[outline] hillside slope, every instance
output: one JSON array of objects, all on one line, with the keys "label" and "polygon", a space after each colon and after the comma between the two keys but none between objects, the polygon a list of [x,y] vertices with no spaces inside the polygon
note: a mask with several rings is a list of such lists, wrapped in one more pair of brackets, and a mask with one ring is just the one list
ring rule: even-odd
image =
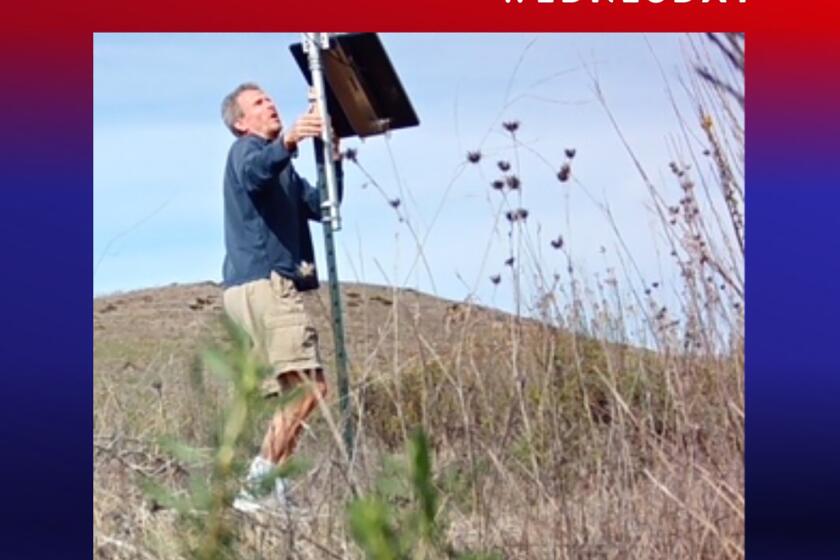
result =
[{"label": "hillside slope", "polygon": [[[742,537],[743,426],[729,403],[741,384],[742,365],[655,354],[581,338],[487,308],[456,303],[413,291],[358,284],[343,284],[348,350],[352,361],[351,390],[358,421],[357,459],[352,474],[362,488],[374,488],[377,477],[388,470],[414,426],[423,426],[433,444],[437,485],[442,493],[450,541],[465,548],[483,546],[510,558],[739,558]],[[208,373],[199,358],[204,349],[229,343],[222,325],[221,288],[212,282],[134,291],[94,299],[94,522],[97,558],[181,558],[185,534],[175,525],[175,513],[152,500],[140,488],[149,480],[185,488],[190,468],[161,450],[160,436],[172,436],[209,453],[216,441],[218,417],[231,393],[227,384]],[[312,464],[297,482],[297,498],[318,514],[317,521],[275,527],[240,521],[237,544],[243,557],[356,557],[348,543],[344,508],[349,496],[346,470],[326,419],[318,413],[302,438],[299,454]],[[332,389],[328,405],[334,420],[338,416],[326,288],[305,295],[305,304],[316,320]],[[254,426],[254,445],[261,427]]]}]

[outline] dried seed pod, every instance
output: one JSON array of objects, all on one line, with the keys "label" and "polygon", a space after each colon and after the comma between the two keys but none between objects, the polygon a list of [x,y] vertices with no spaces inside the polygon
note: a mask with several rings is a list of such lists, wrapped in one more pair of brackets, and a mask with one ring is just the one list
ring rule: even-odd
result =
[{"label": "dried seed pod", "polygon": [[513,121],[507,121],[502,123],[503,128],[507,131],[511,133],[513,133],[517,131],[519,127],[520,122],[515,120]]},{"label": "dried seed pod", "polygon": [[519,178],[515,175],[510,175],[506,177],[506,183],[508,187],[512,190],[516,190],[520,188],[521,184]]},{"label": "dried seed pod", "polygon": [[502,172],[506,172],[510,170],[511,166],[509,162],[507,161],[501,160],[497,162],[498,167]]},{"label": "dried seed pod", "polygon": [[565,150],[565,154],[568,159],[572,159],[575,157],[576,153],[576,149],[572,148],[568,148],[566,149]]},{"label": "dried seed pod", "polygon": [[571,169],[570,165],[568,163],[564,163],[561,168],[559,172],[557,173],[557,177],[561,182],[565,182],[569,180]]},{"label": "dried seed pod", "polygon": [[467,154],[467,159],[469,162],[474,164],[479,162],[482,156],[481,152],[479,151],[468,151]]}]

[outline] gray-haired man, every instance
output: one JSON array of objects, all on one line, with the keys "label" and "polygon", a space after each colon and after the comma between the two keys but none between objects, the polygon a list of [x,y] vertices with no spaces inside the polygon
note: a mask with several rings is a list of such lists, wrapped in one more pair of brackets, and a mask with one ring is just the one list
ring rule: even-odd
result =
[{"label": "gray-haired man", "polygon": [[[317,333],[304,308],[301,292],[317,288],[318,281],[308,220],[321,220],[320,190],[298,175],[292,164],[292,157],[303,140],[321,136],[322,120],[311,101],[309,110],[285,132],[278,110],[269,96],[257,84],[245,83],[226,96],[222,105],[222,116],[226,125],[237,138],[230,149],[224,176],[224,210],[226,255],[223,269],[225,310],[230,317],[250,335],[258,359],[271,367],[274,374],[264,386],[266,395],[275,395],[303,385],[303,397],[274,415],[263,440],[260,454],[251,463],[246,486],[234,502],[236,508],[247,511],[288,504],[285,482],[278,479],[274,493],[260,499],[249,489],[276,466],[291,456],[305,420],[328,391],[319,354]],[[340,163],[335,163],[340,199],[342,195],[343,176]],[[319,165],[318,182],[324,181],[323,165]],[[334,162],[340,161],[337,138]]]}]

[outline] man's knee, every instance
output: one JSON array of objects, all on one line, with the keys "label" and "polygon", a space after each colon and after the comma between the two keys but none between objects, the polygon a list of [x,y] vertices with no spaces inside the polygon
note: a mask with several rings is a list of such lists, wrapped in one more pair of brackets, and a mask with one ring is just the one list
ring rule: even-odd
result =
[{"label": "man's knee", "polygon": [[276,374],[275,378],[279,386],[281,393],[285,393],[290,391],[302,382],[301,372],[297,371],[287,371]]},{"label": "man's knee", "polygon": [[277,375],[277,380],[280,387],[280,392],[285,394],[296,388],[303,389],[303,395],[309,394],[321,399],[325,399],[328,393],[328,385],[322,368],[313,370],[291,371],[284,372]]}]

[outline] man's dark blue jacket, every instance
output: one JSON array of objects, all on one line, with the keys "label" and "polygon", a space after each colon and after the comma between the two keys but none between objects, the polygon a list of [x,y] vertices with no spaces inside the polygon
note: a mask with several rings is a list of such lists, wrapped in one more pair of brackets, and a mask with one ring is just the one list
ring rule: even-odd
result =
[{"label": "man's dark blue jacket", "polygon": [[[314,255],[308,220],[321,220],[321,191],[296,173],[291,162],[291,154],[285,147],[281,136],[272,141],[253,135],[245,135],[237,139],[230,148],[224,178],[224,210],[226,255],[223,267],[223,280],[225,288],[260,279],[270,278],[271,270],[292,280],[299,291],[318,288],[317,274],[313,268],[307,275],[307,266],[314,266]],[[339,199],[343,196],[343,175],[340,163],[336,165]],[[323,163],[318,161],[318,188],[325,179]]]}]

